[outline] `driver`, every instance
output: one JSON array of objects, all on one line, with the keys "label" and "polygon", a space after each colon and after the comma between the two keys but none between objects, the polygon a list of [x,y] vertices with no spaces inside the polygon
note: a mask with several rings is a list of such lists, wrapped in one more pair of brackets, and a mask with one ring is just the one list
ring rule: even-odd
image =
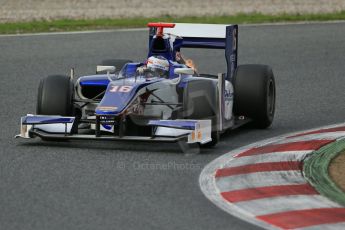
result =
[{"label": "driver", "polygon": [[169,70],[170,64],[168,60],[162,56],[152,56],[148,58],[146,65],[142,66],[137,69],[137,72],[140,74],[144,74],[145,76],[150,78],[153,77],[169,78]]}]

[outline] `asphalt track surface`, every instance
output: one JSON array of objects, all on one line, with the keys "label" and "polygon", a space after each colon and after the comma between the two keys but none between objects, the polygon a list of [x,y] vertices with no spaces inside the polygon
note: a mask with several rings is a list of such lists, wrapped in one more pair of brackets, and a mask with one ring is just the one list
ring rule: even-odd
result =
[{"label": "asphalt track surface", "polygon": [[[198,183],[199,174],[205,165],[222,154],[241,146],[281,134],[335,123],[344,121],[345,107],[343,103],[345,79],[345,24],[341,23],[327,24],[250,26],[240,27],[239,56],[239,63],[264,63],[272,66],[276,75],[277,95],[276,117],[273,126],[267,130],[242,129],[225,134],[216,148],[205,150],[200,154],[182,154],[176,144],[147,144],[92,142],[49,143],[38,140],[28,141],[14,140],[13,136],[19,132],[19,117],[35,110],[36,93],[39,79],[47,75],[56,73],[69,74],[69,67],[75,67],[78,75],[94,73],[96,65],[103,59],[118,57],[143,60],[147,51],[147,32],[139,31],[60,35],[0,37],[0,79],[1,113],[0,146],[0,229],[219,229],[256,229],[258,228],[233,217],[222,211],[206,199],[200,190]],[[216,73],[224,70],[224,54],[220,51],[194,51],[188,50],[187,55],[195,60],[201,72]]]}]

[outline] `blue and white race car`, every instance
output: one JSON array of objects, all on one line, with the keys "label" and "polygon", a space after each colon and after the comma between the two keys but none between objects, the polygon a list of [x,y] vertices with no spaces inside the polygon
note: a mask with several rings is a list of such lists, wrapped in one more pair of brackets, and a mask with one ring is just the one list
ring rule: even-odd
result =
[{"label": "blue and white race car", "polygon": [[[173,142],[181,141],[189,144],[198,143],[202,146],[214,146],[219,140],[220,134],[229,129],[233,129],[249,122],[259,128],[265,128],[270,126],[273,120],[275,109],[275,82],[273,73],[270,67],[265,65],[243,65],[237,66],[238,38],[238,25],[193,24],[177,23],[149,23],[149,48],[148,57],[145,62],[135,62],[121,59],[107,60],[97,67],[97,75],[83,76],[76,79],[72,68],[71,76],[55,75],[42,79],[39,85],[36,115],[30,114],[21,118],[21,133],[16,137],[29,138],[39,137],[45,140],[111,140]],[[227,66],[227,72],[213,75],[196,73],[195,69],[182,58],[181,49],[186,48],[224,49]]]}]

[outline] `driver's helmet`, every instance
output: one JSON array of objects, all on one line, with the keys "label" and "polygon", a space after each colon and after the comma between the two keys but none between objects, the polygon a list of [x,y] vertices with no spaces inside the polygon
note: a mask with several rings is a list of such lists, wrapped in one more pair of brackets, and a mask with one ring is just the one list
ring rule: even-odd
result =
[{"label": "driver's helmet", "polygon": [[147,68],[152,74],[167,78],[169,75],[169,67],[170,65],[168,60],[162,56],[152,56],[148,58],[147,63]]}]

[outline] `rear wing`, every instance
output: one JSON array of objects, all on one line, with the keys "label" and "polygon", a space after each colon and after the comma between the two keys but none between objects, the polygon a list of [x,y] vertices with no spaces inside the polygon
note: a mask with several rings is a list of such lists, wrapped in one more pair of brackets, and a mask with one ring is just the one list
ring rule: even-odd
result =
[{"label": "rear wing", "polygon": [[[169,59],[169,60],[176,61],[176,52],[180,52],[180,48],[195,48],[218,49],[225,49],[225,57],[227,65],[227,69],[226,80],[230,80],[232,78],[237,67],[238,35],[238,25],[205,24],[175,23],[149,23],[150,30],[149,39],[149,56],[156,55],[162,55]],[[160,32],[161,35],[164,27],[164,34],[174,35],[172,38],[158,37]],[[157,39],[161,40],[157,46]]]}]

